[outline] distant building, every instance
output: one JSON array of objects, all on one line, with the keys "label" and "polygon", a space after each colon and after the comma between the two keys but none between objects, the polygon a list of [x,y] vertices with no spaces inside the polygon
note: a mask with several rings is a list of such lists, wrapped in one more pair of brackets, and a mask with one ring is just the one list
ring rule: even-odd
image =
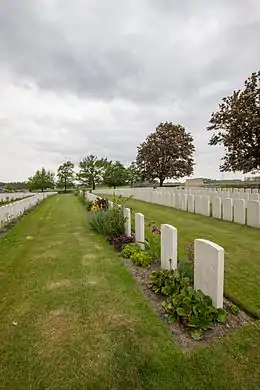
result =
[{"label": "distant building", "polygon": [[186,181],[185,186],[188,187],[199,187],[203,186],[204,182],[204,179],[202,178],[196,178],[192,179],[186,179]]}]

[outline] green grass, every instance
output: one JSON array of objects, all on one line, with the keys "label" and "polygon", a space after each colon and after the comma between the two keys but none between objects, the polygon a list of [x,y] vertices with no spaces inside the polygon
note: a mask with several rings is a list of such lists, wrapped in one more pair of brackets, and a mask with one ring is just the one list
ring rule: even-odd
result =
[{"label": "green grass", "polygon": [[185,354],[173,343],[168,329],[163,325],[146,300],[138,290],[134,281],[116,254],[108,245],[105,239],[95,234],[89,229],[85,209],[74,195],[63,195],[48,198],[0,241],[0,290],[1,302],[0,351],[1,357],[0,388],[6,390],[49,389],[98,389],[128,390],[207,389],[258,389],[260,381],[260,336],[259,322],[252,323],[231,333],[213,346],[200,348],[195,351]]},{"label": "green grass", "polygon": [[[162,223],[166,223],[171,224],[178,229],[178,256],[183,256],[185,247],[196,238],[201,238],[210,240],[225,248],[225,295],[256,317],[260,319],[260,293],[258,289],[260,285],[260,229],[253,228],[198,215],[171,208],[134,200],[129,200],[128,206],[134,208],[136,212],[142,212],[146,219],[153,221],[159,226]],[[110,200],[114,197],[110,195]]]}]

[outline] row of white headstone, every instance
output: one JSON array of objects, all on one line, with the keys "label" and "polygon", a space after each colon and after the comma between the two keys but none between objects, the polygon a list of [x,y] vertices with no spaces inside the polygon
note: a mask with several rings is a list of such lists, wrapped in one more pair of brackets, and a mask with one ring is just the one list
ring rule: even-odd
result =
[{"label": "row of white headstone", "polygon": [[18,192],[14,193],[0,193],[0,202],[11,201],[15,201],[13,200],[25,198],[31,196],[35,195],[34,194],[30,192]]},{"label": "row of white headstone", "polygon": [[[119,190],[102,190],[102,194],[112,194],[126,196],[124,197],[131,196],[135,199],[170,207],[193,213],[225,220],[226,221],[233,221],[242,225],[246,224],[251,227],[260,228],[260,200],[248,200],[236,198],[221,197],[215,196],[211,200],[210,196],[202,195],[187,194],[183,192],[160,191],[149,189],[149,190],[129,189],[121,189]],[[247,192],[243,194],[250,196]]]},{"label": "row of white headstone", "polygon": [[54,192],[45,192],[43,193],[35,194],[31,196],[0,207],[0,227],[4,226],[14,219],[15,219],[20,216],[26,211],[34,207],[34,206],[42,201],[49,196],[53,195],[56,193]]},{"label": "row of white headstone", "polygon": [[[214,306],[221,308],[223,307],[224,282],[224,249],[220,246],[210,241],[203,239],[195,239],[194,246],[194,287],[196,290],[200,290],[211,297]],[[177,229],[171,225],[167,224],[161,224],[161,269],[176,269],[177,267],[178,250],[177,237]],[[134,228],[136,241],[141,248],[145,239],[145,224],[144,215],[140,213],[135,213],[135,224]],[[128,207],[124,209],[125,223],[125,234],[130,236],[132,231],[131,222],[131,211]],[[95,201],[98,196],[94,194],[86,193],[85,196],[88,200]],[[113,202],[109,201],[109,207],[113,207]]]}]

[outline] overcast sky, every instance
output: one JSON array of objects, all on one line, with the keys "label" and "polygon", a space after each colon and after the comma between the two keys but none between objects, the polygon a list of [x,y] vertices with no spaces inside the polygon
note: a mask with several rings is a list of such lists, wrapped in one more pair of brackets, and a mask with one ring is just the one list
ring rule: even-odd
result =
[{"label": "overcast sky", "polygon": [[[184,125],[195,138],[196,152],[195,176],[212,177],[221,177],[218,167],[223,151],[220,147],[208,147],[210,133],[206,131],[211,112],[217,109],[222,97],[243,86],[243,82],[252,72],[260,69],[260,0],[253,0],[72,0],[0,0],[0,181],[13,181],[24,180],[41,166],[53,169],[69,158],[76,164],[85,156],[91,153],[128,163],[135,159],[137,146],[162,121],[170,121]],[[231,177],[225,173],[224,178]]]}]

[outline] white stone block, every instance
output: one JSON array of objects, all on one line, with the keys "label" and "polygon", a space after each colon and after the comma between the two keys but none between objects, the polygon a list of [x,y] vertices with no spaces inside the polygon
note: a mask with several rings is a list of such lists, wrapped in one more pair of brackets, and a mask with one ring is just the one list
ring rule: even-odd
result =
[{"label": "white stone block", "polygon": [[201,214],[202,210],[202,196],[200,195],[196,195],[195,198],[195,213],[197,214]]},{"label": "white stone block", "polygon": [[138,245],[143,249],[145,249],[144,243],[145,239],[145,230],[144,219],[144,215],[140,213],[135,213],[135,238],[137,245]]},{"label": "white stone block", "polygon": [[221,208],[222,201],[220,197],[215,197],[212,202],[212,216],[215,218],[221,219],[222,217],[222,206]]},{"label": "white stone block", "polygon": [[181,210],[186,211],[187,211],[187,194],[182,194],[181,203]]},{"label": "white stone block", "polygon": [[176,208],[179,209],[180,209],[181,205],[181,194],[177,193],[179,194],[176,194]]},{"label": "white stone block", "polygon": [[188,196],[188,211],[194,213],[195,209],[195,204],[194,195],[190,194]]},{"label": "white stone block", "polygon": [[125,233],[127,236],[131,236],[131,210],[128,208],[124,208],[124,217],[126,218],[124,226],[125,226]]},{"label": "white stone block", "polygon": [[210,216],[210,198],[207,196],[203,196],[202,199],[202,207],[201,214],[206,216]]},{"label": "white stone block", "polygon": [[249,188],[250,189],[246,189],[245,192],[251,194],[251,189]]},{"label": "white stone block", "polygon": [[196,290],[200,290],[205,294],[211,297],[214,306],[218,308],[223,308],[224,278],[224,249],[218,245],[210,241],[202,239],[195,239],[194,266],[194,287]]},{"label": "white stone block", "polygon": [[259,195],[258,193],[254,192],[251,194],[250,195],[250,200],[260,201],[258,200],[260,200]]},{"label": "white stone block", "polygon": [[252,200],[253,201],[248,201],[247,206],[247,225],[252,227],[259,228],[260,228],[260,202]]},{"label": "white stone block", "polygon": [[161,227],[161,268],[164,269],[176,269],[177,267],[177,229],[174,227],[168,224],[162,224]]},{"label": "white stone block", "polygon": [[245,200],[243,199],[234,199],[234,222],[245,225]]},{"label": "white stone block", "polygon": [[227,198],[223,200],[223,220],[229,221],[233,221],[233,200],[231,198]]}]

